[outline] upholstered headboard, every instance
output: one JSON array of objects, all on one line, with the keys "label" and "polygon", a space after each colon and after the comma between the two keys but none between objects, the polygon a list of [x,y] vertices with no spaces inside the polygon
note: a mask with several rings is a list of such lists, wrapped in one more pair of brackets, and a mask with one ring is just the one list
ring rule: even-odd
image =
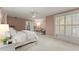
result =
[{"label": "upholstered headboard", "polygon": [[12,27],[17,30],[20,31],[20,30],[24,30],[25,28],[26,21],[23,19],[21,19],[13,17],[9,17],[7,18],[7,22],[10,26],[11,27]]}]

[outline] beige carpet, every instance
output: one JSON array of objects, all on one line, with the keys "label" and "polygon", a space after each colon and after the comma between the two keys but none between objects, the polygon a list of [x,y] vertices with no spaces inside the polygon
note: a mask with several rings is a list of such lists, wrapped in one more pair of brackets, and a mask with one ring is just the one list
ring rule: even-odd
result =
[{"label": "beige carpet", "polygon": [[46,36],[42,35],[38,35],[39,39],[38,38],[38,42],[26,45],[15,50],[18,51],[78,51],[79,50],[79,46],[74,44],[69,43],[59,40],[54,39],[51,37]]}]

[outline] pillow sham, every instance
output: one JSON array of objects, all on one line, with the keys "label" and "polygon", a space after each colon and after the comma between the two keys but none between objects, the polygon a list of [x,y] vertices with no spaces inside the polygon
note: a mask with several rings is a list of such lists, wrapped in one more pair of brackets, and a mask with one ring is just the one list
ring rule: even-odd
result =
[{"label": "pillow sham", "polygon": [[11,36],[14,36],[17,32],[15,29],[10,27],[10,31],[9,31]]},{"label": "pillow sham", "polygon": [[10,37],[14,36],[17,32],[15,29],[11,28],[10,27],[10,31],[5,32],[5,36]]}]

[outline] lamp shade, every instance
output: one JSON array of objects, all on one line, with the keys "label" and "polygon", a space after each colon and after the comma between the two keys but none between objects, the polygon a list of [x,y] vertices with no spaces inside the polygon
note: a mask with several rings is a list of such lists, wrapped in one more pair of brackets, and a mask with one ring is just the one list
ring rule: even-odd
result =
[{"label": "lamp shade", "polygon": [[9,31],[9,25],[7,24],[0,24],[0,32],[4,32]]}]

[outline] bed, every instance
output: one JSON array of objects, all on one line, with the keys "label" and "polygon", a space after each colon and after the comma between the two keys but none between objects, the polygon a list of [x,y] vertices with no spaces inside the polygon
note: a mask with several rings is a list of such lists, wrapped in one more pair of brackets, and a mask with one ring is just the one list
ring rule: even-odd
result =
[{"label": "bed", "polygon": [[10,28],[10,31],[9,31],[4,34],[8,37],[12,37],[10,39],[12,42],[13,43],[15,44],[15,48],[24,46],[25,45],[36,42],[38,41],[38,37],[35,32],[27,30],[16,31],[14,28]]}]

